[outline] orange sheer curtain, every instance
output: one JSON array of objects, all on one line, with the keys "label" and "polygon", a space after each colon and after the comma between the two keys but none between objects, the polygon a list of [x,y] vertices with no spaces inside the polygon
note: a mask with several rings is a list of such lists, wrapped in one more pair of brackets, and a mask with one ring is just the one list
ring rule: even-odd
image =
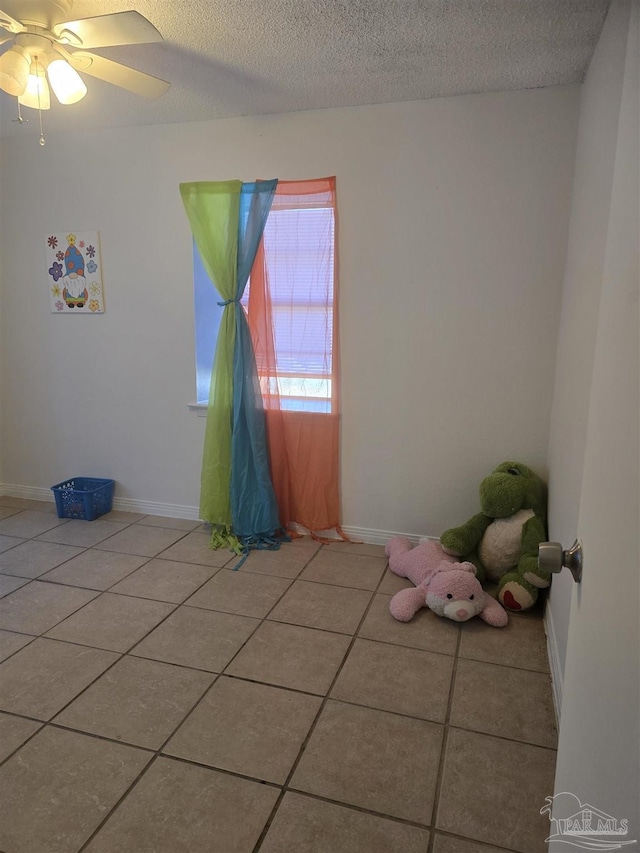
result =
[{"label": "orange sheer curtain", "polygon": [[339,432],[338,271],[336,238],[337,226],[335,177],[306,181],[279,181],[268,224],[251,273],[248,315],[266,414],[272,479],[283,527],[295,522],[313,532],[335,529],[340,535],[339,464]]}]

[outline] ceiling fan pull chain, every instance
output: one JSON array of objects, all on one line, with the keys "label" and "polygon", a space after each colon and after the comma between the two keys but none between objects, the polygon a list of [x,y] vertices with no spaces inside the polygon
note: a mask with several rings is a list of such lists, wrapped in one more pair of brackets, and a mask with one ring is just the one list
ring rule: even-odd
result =
[{"label": "ceiling fan pull chain", "polygon": [[[39,145],[43,147],[46,143],[43,132],[42,113],[40,99],[40,84],[38,81],[37,92],[38,106],[39,118],[40,130]],[[39,82],[38,67],[38,57],[35,55],[34,60],[36,68],[36,74]]]},{"label": "ceiling fan pull chain", "polygon": [[28,122],[28,120],[22,116],[21,109],[21,105],[18,97],[16,97],[18,115],[17,119],[14,119],[11,121],[20,123],[21,125]]}]

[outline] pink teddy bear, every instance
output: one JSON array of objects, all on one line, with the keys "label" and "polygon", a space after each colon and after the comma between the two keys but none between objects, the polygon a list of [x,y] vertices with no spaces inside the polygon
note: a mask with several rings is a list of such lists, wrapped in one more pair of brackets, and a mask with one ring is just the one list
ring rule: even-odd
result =
[{"label": "pink teddy bear", "polygon": [[413,582],[417,586],[399,591],[391,600],[390,611],[393,617],[400,621],[409,621],[421,607],[427,606],[438,615],[460,622],[466,621],[478,614],[487,624],[497,627],[505,626],[508,621],[507,613],[497,601],[485,593],[475,575],[476,570],[472,563],[457,563],[455,557],[445,554],[438,541],[428,540],[413,548],[408,539],[396,537],[386,544],[385,552],[389,558],[389,566],[392,572]]}]

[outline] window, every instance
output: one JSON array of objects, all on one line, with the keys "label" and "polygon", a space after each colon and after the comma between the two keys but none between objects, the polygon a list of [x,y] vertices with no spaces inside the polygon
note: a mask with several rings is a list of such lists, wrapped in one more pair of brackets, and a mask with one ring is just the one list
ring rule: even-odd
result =
[{"label": "window", "polygon": [[[278,395],[281,410],[329,413],[334,409],[335,384],[332,379],[334,364],[334,303],[335,222],[334,209],[321,197],[280,195],[276,193],[263,236],[264,266],[270,299],[275,355],[275,369],[266,367],[257,352],[258,370],[264,392]],[[210,281],[194,245],[195,319],[197,382],[197,402],[207,404],[215,345],[223,308],[217,305],[220,298]],[[241,302],[251,321],[251,312],[258,309],[258,299],[251,300],[251,278]]]}]

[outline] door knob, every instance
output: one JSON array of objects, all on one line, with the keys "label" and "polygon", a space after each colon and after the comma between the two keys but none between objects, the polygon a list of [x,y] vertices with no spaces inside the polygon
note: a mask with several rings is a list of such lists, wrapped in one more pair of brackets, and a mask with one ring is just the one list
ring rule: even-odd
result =
[{"label": "door knob", "polygon": [[569,568],[576,584],[581,582],[583,562],[582,547],[580,542],[576,540],[570,550],[563,550],[562,545],[557,542],[544,542],[539,544],[538,549],[538,566],[543,570],[553,573],[558,573],[562,571],[563,566]]}]

